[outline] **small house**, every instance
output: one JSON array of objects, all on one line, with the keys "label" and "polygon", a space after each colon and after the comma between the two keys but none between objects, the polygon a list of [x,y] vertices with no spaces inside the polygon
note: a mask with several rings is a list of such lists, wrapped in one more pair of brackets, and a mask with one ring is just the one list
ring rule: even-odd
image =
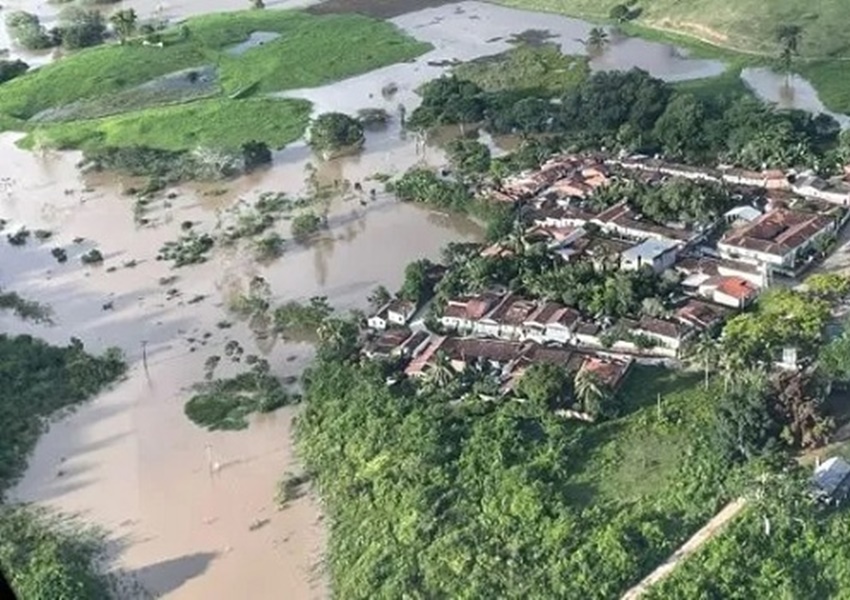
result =
[{"label": "small house", "polygon": [[394,299],[387,304],[386,309],[386,317],[389,322],[398,325],[403,326],[407,324],[416,312],[417,307],[415,303],[401,299]]},{"label": "small house", "polygon": [[648,239],[621,253],[620,265],[623,270],[638,270],[644,267],[649,267],[656,273],[660,273],[673,265],[676,260],[678,245],[674,242],[667,240]]}]

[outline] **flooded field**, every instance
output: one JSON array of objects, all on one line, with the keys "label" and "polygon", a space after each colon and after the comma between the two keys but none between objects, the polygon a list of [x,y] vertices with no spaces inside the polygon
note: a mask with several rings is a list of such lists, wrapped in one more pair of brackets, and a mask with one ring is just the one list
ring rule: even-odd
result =
[{"label": "flooded field", "polygon": [[[417,86],[447,71],[447,63],[499,53],[511,47],[510,39],[529,31],[559,44],[565,53],[582,53],[591,24],[563,17],[518,11],[479,2],[422,2],[397,3],[417,12],[381,14],[418,39],[432,43],[435,49],[414,62],[395,65],[324,87],[286,92],[313,101],[317,112],[382,107],[396,117],[384,131],[370,132],[362,154],[323,162],[314,158],[302,142],[277,153],[272,168],[232,182],[175,188],[173,200],[159,201],[150,215],[154,226],[139,228],[133,219],[132,199],[121,192],[134,181],[101,175],[83,177],[74,166],[80,157],[73,153],[38,155],[16,149],[13,134],[0,135],[0,216],[16,225],[53,230],[52,240],[17,248],[0,241],[0,286],[53,306],[55,326],[32,326],[0,313],[0,327],[11,333],[28,332],[58,344],[78,336],[94,352],[118,345],[132,364],[127,380],[52,426],[38,445],[24,479],[12,491],[13,499],[46,503],[104,526],[116,536],[113,569],[135,580],[151,594],[177,598],[318,598],[327,595],[320,565],[324,533],[316,501],[308,495],[281,512],[273,504],[275,485],[287,470],[298,471],[290,436],[294,407],[255,419],[247,431],[211,434],[193,425],[182,413],[189,386],[203,378],[203,362],[235,339],[250,353],[266,356],[279,376],[296,376],[310,360],[310,346],[256,338],[244,323],[218,327],[228,316],[227,300],[257,274],[267,279],[278,302],[325,294],[337,308],[365,308],[367,293],[378,284],[397,288],[409,260],[437,256],[446,242],[477,239],[482,233],[473,223],[398,203],[367,178],[377,173],[398,174],[416,163],[442,164],[444,136],[439,133],[426,140],[404,135],[399,126],[398,107],[415,108]],[[154,258],[162,243],[179,237],[181,221],[192,220],[208,232],[226,209],[266,191],[301,193],[310,169],[320,183],[362,182],[365,192],[333,199],[327,208],[329,230],[308,247],[288,243],[282,259],[259,266],[244,248],[220,249],[203,265],[174,270]],[[672,46],[615,36],[606,53],[591,62],[594,69],[625,69],[637,66],[669,81],[707,77],[724,71],[721,62],[692,59]],[[149,0],[131,0],[120,5],[137,9],[141,17],[177,19],[205,12],[247,8],[247,0],[184,0],[160,4]],[[44,2],[9,0],[0,14],[20,8],[37,13],[49,27],[58,7]],[[776,78],[755,71],[743,74],[749,85],[773,102]],[[818,109],[817,95],[796,80],[790,105]],[[104,266],[83,267],[78,257],[95,246],[104,253]],[[351,4],[331,2],[323,11],[382,5],[359,0]],[[268,9],[307,6],[308,0],[266,1]],[[69,261],[60,266],[49,253],[58,244],[68,249]],[[498,151],[516,140],[485,138]],[[160,278],[177,275],[175,284],[159,285]],[[0,28],[0,48],[8,45],[5,28]],[[222,376],[239,368],[230,364],[220,367]],[[34,64],[52,59],[47,53],[35,59]]]},{"label": "flooded field", "polygon": [[[160,244],[179,235],[179,223],[188,219],[211,225],[222,208],[266,190],[301,190],[307,152],[295,147],[277,157],[286,162],[264,173],[226,185],[226,195],[203,197],[201,190],[179,189],[171,207],[154,211],[157,227],[137,229],[133,219],[130,198],[121,195],[121,184],[78,175],[73,154],[41,157],[15,149],[12,135],[0,136],[0,149],[9,168],[0,193],[0,212],[12,223],[53,230],[55,238],[45,245],[32,241],[22,249],[0,243],[0,284],[54,307],[55,326],[26,325],[5,314],[0,321],[3,331],[32,333],[59,344],[76,335],[93,351],[116,345],[125,351],[132,366],[128,379],[50,428],[37,447],[25,477],[10,495],[16,500],[45,502],[105,526],[118,538],[115,568],[130,575],[151,593],[177,598],[218,597],[276,598],[284,589],[291,598],[323,597],[325,584],[316,569],[321,557],[322,531],[314,499],[304,497],[282,512],[273,505],[275,486],[286,470],[296,471],[290,433],[294,407],[255,419],[248,431],[209,433],[193,425],[182,413],[189,386],[203,379],[203,362],[234,338],[250,353],[266,356],[279,376],[298,375],[310,358],[309,346],[264,340],[258,344],[244,323],[220,330],[216,324],[229,317],[225,304],[228,296],[257,274],[266,277],[279,301],[326,294],[335,306],[365,308],[365,297],[376,284],[398,287],[406,262],[424,256],[435,258],[445,242],[479,236],[477,226],[423,211],[378,193],[376,200],[335,200],[328,209],[329,232],[311,246],[288,246],[284,257],[268,266],[257,266],[246,252],[224,249],[203,265],[174,270],[154,259]],[[348,179],[356,182],[377,171],[404,169],[418,160],[440,160],[441,150],[428,146],[417,156],[413,144],[378,136],[375,147],[360,156],[317,165],[319,180]],[[90,247],[98,247],[107,259],[102,267],[82,267],[78,257]],[[158,278],[176,275],[180,295],[170,300]],[[69,262],[59,266],[48,251],[57,244],[69,249]],[[141,365],[143,343],[146,347],[148,370]],[[187,301],[200,295],[206,298],[195,305]],[[136,267],[122,267],[130,260],[139,261]]]}]

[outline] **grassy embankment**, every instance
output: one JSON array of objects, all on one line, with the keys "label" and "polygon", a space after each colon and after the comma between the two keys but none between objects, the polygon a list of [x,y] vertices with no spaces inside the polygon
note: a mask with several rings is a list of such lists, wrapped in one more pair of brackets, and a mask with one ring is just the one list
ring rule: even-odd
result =
[{"label": "grassy embankment", "polygon": [[678,374],[648,367],[636,367],[622,392],[624,416],[611,422],[590,425],[560,420],[527,404],[464,403],[452,407],[427,392],[422,397],[388,390],[380,374],[337,364],[320,364],[310,375],[305,413],[298,426],[301,449],[318,482],[332,523],[329,565],[336,593],[347,598],[395,597],[404,593],[423,596],[614,598],[652,569],[707,520],[734,492],[737,472],[716,459],[710,435],[717,389],[703,391],[698,375]]},{"label": "grassy embankment", "polygon": [[[190,149],[205,143],[228,149],[250,140],[259,140],[278,148],[300,137],[308,121],[310,106],[306,101],[268,98],[264,94],[295,88],[317,86],[420,55],[429,47],[402,34],[391,24],[355,15],[312,16],[298,11],[265,10],[215,14],[193,18],[163,34],[164,48],[112,44],[82,51],[0,86],[0,128],[32,132],[24,145],[43,144],[63,148],[140,145],[170,150]],[[217,70],[217,79],[200,91],[189,89],[182,104],[179,94],[142,92],[133,89],[172,72],[207,66]],[[280,33],[280,37],[237,56],[226,51],[255,31]],[[70,112],[63,123],[37,122],[31,118],[44,110],[64,108]]]},{"label": "grassy embankment", "polygon": [[[768,4],[758,0],[641,0],[635,6],[642,10],[638,19],[621,26],[628,33],[653,40],[671,42],[687,47],[700,56],[722,59],[728,62],[732,72],[737,73],[744,65],[775,65],[778,52],[776,30],[781,24],[791,23],[801,25],[800,55],[793,68],[813,84],[825,105],[832,110],[850,113],[850,79],[846,75],[850,66],[850,33],[847,27],[846,4],[840,0],[824,0],[814,5],[794,0],[776,0]],[[624,2],[617,0],[495,0],[501,4],[527,9],[556,12],[597,22],[607,22],[611,7]]]}]

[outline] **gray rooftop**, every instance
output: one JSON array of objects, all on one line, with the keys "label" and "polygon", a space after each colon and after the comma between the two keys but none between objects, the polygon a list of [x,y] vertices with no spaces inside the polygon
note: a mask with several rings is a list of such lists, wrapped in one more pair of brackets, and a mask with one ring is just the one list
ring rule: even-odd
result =
[{"label": "gray rooftop", "polygon": [[637,260],[638,259],[650,261],[675,248],[679,245],[673,241],[665,240],[649,239],[621,253],[625,259]]}]

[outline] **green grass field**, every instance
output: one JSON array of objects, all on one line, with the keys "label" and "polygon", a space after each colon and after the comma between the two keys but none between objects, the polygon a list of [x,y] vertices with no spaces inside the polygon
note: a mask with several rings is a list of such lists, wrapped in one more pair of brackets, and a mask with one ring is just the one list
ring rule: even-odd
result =
[{"label": "green grass field", "polygon": [[[815,58],[843,56],[850,57],[850,35],[847,5],[843,0],[821,0],[815,3],[807,3],[796,0],[691,0],[640,0],[634,4],[642,10],[637,22],[648,26],[680,32],[721,46],[749,52],[776,53],[775,31],[780,24],[795,23],[803,27],[801,52],[804,57]],[[623,0],[497,0],[502,4],[529,9],[542,10],[599,20],[608,18],[610,9]]]},{"label": "green grass field", "polygon": [[272,148],[280,148],[300,138],[309,120],[311,105],[305,100],[261,98],[249,98],[243,100],[215,99],[174,106],[160,107],[101,119],[58,123],[36,129],[21,142],[24,147],[45,146],[59,149],[143,146],[176,151],[195,148],[199,146],[237,150],[243,143],[254,140],[266,142]]},{"label": "green grass field", "polygon": [[[185,24],[164,33],[164,48],[113,44],[84,50],[0,86],[0,129],[35,130],[36,139],[54,140],[62,146],[141,143],[164,149],[188,149],[199,143],[228,146],[243,139],[265,139],[277,145],[299,137],[307,121],[303,103],[266,101],[238,102],[224,99],[235,92],[248,89],[254,94],[321,85],[396,62],[412,59],[430,48],[405,35],[388,23],[356,15],[315,16],[296,11],[262,10],[207,15],[187,20]],[[132,106],[134,112],[96,120],[44,125],[24,122],[42,111],[84,101],[91,105],[114,106],[135,87],[172,72],[209,65],[219,70],[219,100],[204,99],[180,106],[156,106],[174,102],[174,95],[165,95],[160,103],[152,93],[146,107]],[[279,38],[235,56],[225,50],[245,40],[255,31],[280,33]]]},{"label": "green grass field", "polygon": [[537,90],[545,93],[550,92],[555,95],[562,94],[564,90],[579,84],[586,78],[589,72],[586,58],[567,56],[561,53],[556,44],[545,44],[540,46],[521,45],[501,54],[469,62],[455,67],[454,73],[460,78],[472,81],[486,91],[519,90]]}]

